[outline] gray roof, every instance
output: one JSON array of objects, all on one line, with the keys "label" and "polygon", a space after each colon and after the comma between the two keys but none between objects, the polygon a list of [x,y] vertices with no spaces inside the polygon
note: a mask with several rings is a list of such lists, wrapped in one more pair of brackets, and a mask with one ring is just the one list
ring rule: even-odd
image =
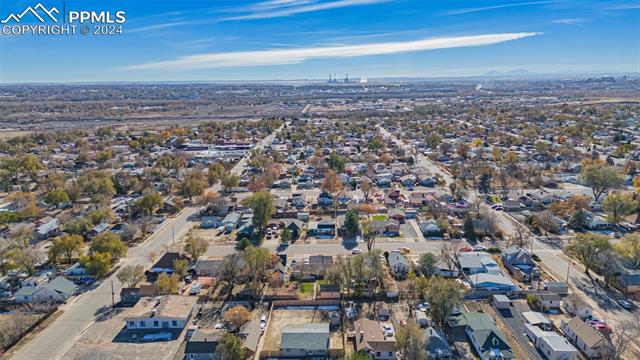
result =
[{"label": "gray roof", "polygon": [[43,288],[47,288],[47,289],[55,292],[64,294],[68,296],[72,295],[76,291],[77,287],[74,283],[61,276],[58,276],[50,282],[44,285],[43,284]]},{"label": "gray roof", "polygon": [[26,286],[21,288],[13,295],[16,296],[30,296],[34,294],[39,288],[38,287],[30,286]]},{"label": "gray roof", "polygon": [[388,261],[390,265],[392,267],[398,264],[404,265],[408,267],[409,267],[409,263],[406,257],[401,254],[397,252],[390,252],[388,256]]},{"label": "gray roof", "polygon": [[328,350],[329,344],[329,323],[309,323],[301,326],[292,327],[292,326],[285,327],[282,331],[281,340],[281,349],[303,349],[311,351],[316,350]]},{"label": "gray roof", "polygon": [[427,340],[427,344],[426,349],[429,354],[436,355],[440,354],[443,355],[451,353],[451,348],[448,343],[444,335],[433,327],[428,327],[430,328],[425,329],[425,333]]}]

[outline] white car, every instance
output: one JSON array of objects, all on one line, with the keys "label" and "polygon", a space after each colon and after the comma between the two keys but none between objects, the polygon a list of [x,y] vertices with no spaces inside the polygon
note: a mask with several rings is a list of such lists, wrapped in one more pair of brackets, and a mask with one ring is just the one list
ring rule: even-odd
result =
[{"label": "white car", "polygon": [[355,254],[359,254],[363,252],[358,248],[353,248],[351,252],[355,255]]},{"label": "white car", "polygon": [[262,315],[260,321],[262,323],[266,323],[267,317],[266,315]]},{"label": "white car", "polygon": [[387,336],[391,337],[394,336],[393,328],[390,325],[384,324],[383,323],[382,328],[383,330],[386,335]]}]

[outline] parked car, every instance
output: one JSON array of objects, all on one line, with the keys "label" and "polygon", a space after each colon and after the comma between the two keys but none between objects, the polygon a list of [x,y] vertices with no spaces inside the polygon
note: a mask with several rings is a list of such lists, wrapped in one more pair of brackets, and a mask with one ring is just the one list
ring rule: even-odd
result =
[{"label": "parked car", "polygon": [[390,325],[384,324],[382,326],[383,331],[385,332],[386,336],[392,337],[394,334],[393,328]]},{"label": "parked car", "polygon": [[354,253],[354,255],[362,253],[362,252],[359,248],[355,248],[351,251],[353,255]]},{"label": "parked car", "polygon": [[627,310],[629,310],[633,309],[633,304],[627,300],[621,299],[616,302],[620,305],[620,306]]}]

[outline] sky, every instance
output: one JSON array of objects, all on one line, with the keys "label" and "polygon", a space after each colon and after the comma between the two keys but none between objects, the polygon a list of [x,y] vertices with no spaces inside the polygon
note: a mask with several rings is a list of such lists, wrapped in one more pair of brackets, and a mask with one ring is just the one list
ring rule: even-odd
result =
[{"label": "sky", "polygon": [[[211,1],[131,0],[40,0],[46,9],[125,12],[126,20],[119,35],[0,35],[0,83],[43,82],[180,81],[216,81],[328,79],[330,73],[342,78],[348,73],[351,78],[408,77],[449,77],[476,76],[496,71],[503,73],[525,70],[533,74],[580,74],[640,72],[640,0],[599,1],[595,0],[481,1],[446,0],[218,0]],[[0,0],[0,20],[37,4],[38,0]],[[21,20],[21,25],[38,25],[38,19],[27,13]],[[10,22],[0,26],[16,25]]]}]

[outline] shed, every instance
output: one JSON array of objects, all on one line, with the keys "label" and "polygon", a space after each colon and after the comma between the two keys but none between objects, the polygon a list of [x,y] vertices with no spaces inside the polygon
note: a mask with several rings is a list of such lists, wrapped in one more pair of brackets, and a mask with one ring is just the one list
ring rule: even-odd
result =
[{"label": "shed", "polygon": [[508,309],[512,305],[512,301],[506,296],[501,294],[497,294],[492,296],[492,302],[494,306],[498,309]]}]

